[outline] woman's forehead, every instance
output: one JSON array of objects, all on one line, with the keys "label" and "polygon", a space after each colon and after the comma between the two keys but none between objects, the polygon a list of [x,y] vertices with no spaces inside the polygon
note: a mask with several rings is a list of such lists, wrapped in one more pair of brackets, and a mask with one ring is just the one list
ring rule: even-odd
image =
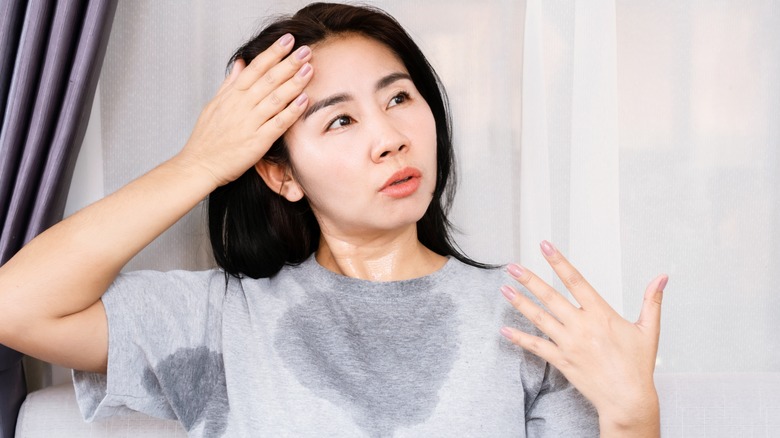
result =
[{"label": "woman's forehead", "polygon": [[318,90],[322,86],[333,84],[343,84],[351,81],[372,80],[394,72],[408,73],[402,61],[389,47],[371,38],[358,34],[343,34],[330,37],[312,46],[312,58],[310,62],[314,68],[314,75],[308,87],[313,91]]}]

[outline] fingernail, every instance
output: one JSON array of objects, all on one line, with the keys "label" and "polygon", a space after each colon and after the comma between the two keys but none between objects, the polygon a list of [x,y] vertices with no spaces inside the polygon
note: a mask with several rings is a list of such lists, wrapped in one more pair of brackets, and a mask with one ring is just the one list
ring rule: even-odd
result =
[{"label": "fingernail", "polygon": [[293,36],[288,33],[286,34],[280,38],[279,43],[280,45],[284,47],[288,45],[293,41]]},{"label": "fingernail", "polygon": [[308,100],[308,96],[304,93],[302,93],[296,98],[294,102],[296,105],[300,106],[304,105],[307,100]]},{"label": "fingernail", "polygon": [[297,74],[300,77],[304,77],[310,72],[312,68],[310,64],[308,63],[307,63],[303,65]]},{"label": "fingernail", "polygon": [[506,286],[502,286],[500,289],[505,298],[510,301],[513,301],[515,297],[515,293],[514,292],[510,287]]},{"label": "fingernail", "polygon": [[522,276],[524,274],[524,270],[518,265],[514,264],[509,264],[507,267],[507,271],[513,276],[518,278]]},{"label": "fingernail", "polygon": [[312,52],[308,46],[303,46],[298,49],[296,53],[296,57],[298,60],[302,60]]},{"label": "fingernail", "polygon": [[507,327],[503,327],[500,329],[500,333],[506,338],[510,340],[512,339],[512,330]]},{"label": "fingernail", "polygon": [[666,286],[668,281],[668,277],[664,277],[659,284],[657,289],[659,292],[663,292]]},{"label": "fingernail", "polygon": [[555,254],[556,250],[554,246],[549,242],[545,240],[543,240],[540,245],[543,253],[547,256],[551,256]]}]

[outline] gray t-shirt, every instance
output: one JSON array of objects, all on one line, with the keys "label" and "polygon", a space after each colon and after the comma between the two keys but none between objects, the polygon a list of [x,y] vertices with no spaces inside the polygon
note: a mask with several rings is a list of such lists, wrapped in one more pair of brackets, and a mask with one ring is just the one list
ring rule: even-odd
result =
[{"label": "gray t-shirt", "polygon": [[538,330],[506,302],[498,288],[513,281],[502,270],[473,268],[451,257],[439,271],[417,279],[388,282],[373,282],[341,276],[324,268],[312,257],[298,266],[285,266],[276,276],[262,280],[228,278],[219,270],[196,272],[137,272],[120,275],[103,297],[109,325],[108,375],[74,372],[79,407],[88,421],[129,410],[180,421],[193,437],[244,436],[435,437],[598,436],[597,412],[563,376],[541,359],[507,342],[498,331],[505,324],[538,334]]}]

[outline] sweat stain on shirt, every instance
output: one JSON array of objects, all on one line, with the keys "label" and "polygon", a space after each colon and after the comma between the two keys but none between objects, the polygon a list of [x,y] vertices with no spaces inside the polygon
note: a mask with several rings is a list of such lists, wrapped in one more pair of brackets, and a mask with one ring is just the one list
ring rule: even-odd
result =
[{"label": "sweat stain on shirt", "polygon": [[340,276],[319,265],[314,256],[298,266],[285,266],[273,279],[231,279],[226,288],[224,271],[172,272],[145,271],[121,274],[102,298],[109,324],[108,375],[74,371],[77,401],[88,422],[133,411],[183,422],[192,438],[243,437],[346,437],[389,436],[406,438],[451,436],[505,438],[523,436],[599,437],[597,412],[555,368],[500,336],[499,329],[505,324],[536,335],[542,334],[504,299],[498,289],[509,280],[503,271],[475,268],[452,258],[438,271],[424,277],[396,282],[374,282]]},{"label": "sweat stain on shirt", "polygon": [[206,419],[203,428],[203,436],[221,436],[225,431],[229,409],[224,368],[222,354],[213,352],[204,346],[194,348],[182,348],[162,360],[152,369],[148,368],[144,371],[143,382],[145,389],[151,393],[165,392],[172,408],[185,428],[190,431]]},{"label": "sweat stain on shirt", "polygon": [[391,437],[396,428],[423,423],[431,416],[438,403],[438,393],[452,367],[458,353],[456,306],[449,296],[424,293],[411,296],[367,296],[346,300],[323,294],[290,308],[280,319],[275,338],[275,345],[285,363],[302,385],[317,395],[349,411],[355,422],[372,437]]}]

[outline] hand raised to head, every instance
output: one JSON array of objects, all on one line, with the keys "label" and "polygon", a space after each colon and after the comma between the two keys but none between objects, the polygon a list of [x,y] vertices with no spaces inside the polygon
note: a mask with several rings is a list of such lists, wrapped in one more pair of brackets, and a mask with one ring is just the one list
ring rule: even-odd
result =
[{"label": "hand raised to head", "polygon": [[246,65],[240,58],[236,60],[231,71],[212,100],[205,106],[187,143],[179,155],[190,162],[203,167],[213,178],[218,187],[236,179],[261,159],[274,142],[296,121],[306,108],[308,99],[303,90],[313,75],[312,67],[308,62],[311,58],[311,49],[306,46],[299,47],[295,52],[290,53],[294,40],[292,35],[286,34]]}]

